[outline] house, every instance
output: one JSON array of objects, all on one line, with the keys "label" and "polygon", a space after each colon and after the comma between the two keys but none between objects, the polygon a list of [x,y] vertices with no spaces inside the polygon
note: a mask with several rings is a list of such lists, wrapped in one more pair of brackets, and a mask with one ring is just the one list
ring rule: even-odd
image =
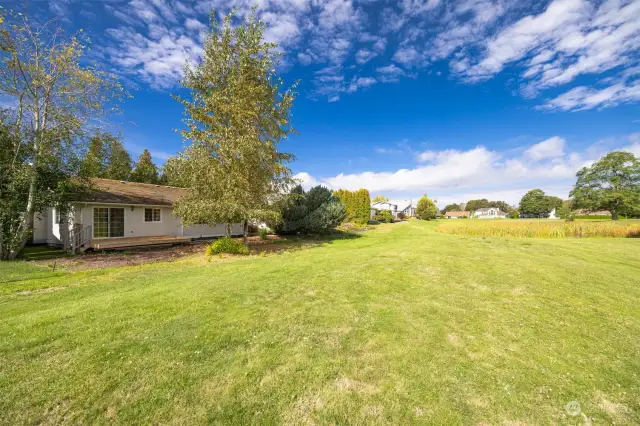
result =
[{"label": "house", "polygon": [[386,210],[391,212],[394,218],[397,217],[398,212],[398,208],[397,204],[393,204],[387,201],[382,201],[380,202],[376,202],[371,204],[370,209],[370,219],[373,219],[377,211],[382,211]]},{"label": "house", "polygon": [[415,208],[412,204],[412,199],[407,206],[400,210],[400,212],[404,213],[405,217],[415,217],[416,207]]},{"label": "house", "polygon": [[576,216],[611,216],[611,212],[607,210],[592,211],[584,209],[579,209],[574,212]]},{"label": "house", "polygon": [[[226,225],[222,224],[213,227],[206,225],[184,226],[180,218],[173,215],[173,203],[186,194],[186,189],[160,185],[138,183],[96,178],[92,180],[92,189],[89,195],[81,201],[71,203],[68,214],[64,217],[57,208],[50,208],[36,216],[32,243],[60,246],[77,250],[113,248],[186,242],[199,238],[216,237],[225,235]],[[237,223],[232,226],[232,235],[243,235],[243,224]]]},{"label": "house", "polygon": [[449,211],[451,212],[446,212],[443,216],[448,219],[469,218],[471,214],[469,211]]},{"label": "house", "polygon": [[498,218],[503,219],[507,217],[507,214],[499,209],[500,208],[491,207],[489,208],[481,208],[473,212],[473,218],[484,219],[496,219]]}]

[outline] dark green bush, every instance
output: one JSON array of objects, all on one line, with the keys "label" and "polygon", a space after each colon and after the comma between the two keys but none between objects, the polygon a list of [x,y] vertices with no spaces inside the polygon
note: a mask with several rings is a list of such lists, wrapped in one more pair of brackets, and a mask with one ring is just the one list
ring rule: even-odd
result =
[{"label": "dark green bush", "polygon": [[334,229],[343,222],[346,216],[346,210],[343,203],[325,187],[317,186],[306,192],[299,185],[287,196],[282,205],[282,220],[273,227],[276,233],[284,235],[299,234],[318,234],[327,233]]},{"label": "dark green bush", "polygon": [[392,223],[394,222],[394,218],[391,212],[387,210],[383,210],[381,211],[377,211],[374,217],[374,220],[378,222],[388,223]]},{"label": "dark green bush", "polygon": [[227,254],[248,255],[249,251],[247,247],[240,241],[234,240],[229,237],[224,237],[217,240],[210,244],[206,249],[206,255],[209,256],[225,253]]}]

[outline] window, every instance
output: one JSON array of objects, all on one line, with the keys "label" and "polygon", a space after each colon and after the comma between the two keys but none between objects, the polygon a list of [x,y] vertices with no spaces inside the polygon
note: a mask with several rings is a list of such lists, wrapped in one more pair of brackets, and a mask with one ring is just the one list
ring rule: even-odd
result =
[{"label": "window", "polygon": [[161,209],[159,208],[145,208],[144,211],[144,221],[147,222],[161,222]]},{"label": "window", "polygon": [[124,237],[124,208],[106,208],[96,207],[94,209],[93,228],[94,238],[119,237]]}]

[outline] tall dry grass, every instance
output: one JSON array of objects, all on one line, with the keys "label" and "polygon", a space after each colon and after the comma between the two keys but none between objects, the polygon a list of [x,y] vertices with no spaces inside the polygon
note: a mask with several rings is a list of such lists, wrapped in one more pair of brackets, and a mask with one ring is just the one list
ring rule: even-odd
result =
[{"label": "tall dry grass", "polygon": [[436,230],[442,233],[473,236],[490,237],[544,238],[589,237],[632,238],[640,238],[640,224],[636,223],[595,222],[581,221],[570,222],[551,220],[452,220],[438,226]]}]

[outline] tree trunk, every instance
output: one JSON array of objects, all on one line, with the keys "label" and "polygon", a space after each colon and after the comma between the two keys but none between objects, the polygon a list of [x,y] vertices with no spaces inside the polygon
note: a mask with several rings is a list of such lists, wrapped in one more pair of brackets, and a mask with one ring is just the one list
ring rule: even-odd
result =
[{"label": "tree trunk", "polygon": [[227,223],[226,225],[225,234],[226,237],[231,237],[232,225],[231,223]]},{"label": "tree trunk", "polygon": [[618,212],[614,210],[611,211],[612,216],[612,220],[615,221],[617,221],[619,219]]},{"label": "tree trunk", "polygon": [[244,245],[248,247],[248,220],[245,220],[243,226],[243,239]]}]

